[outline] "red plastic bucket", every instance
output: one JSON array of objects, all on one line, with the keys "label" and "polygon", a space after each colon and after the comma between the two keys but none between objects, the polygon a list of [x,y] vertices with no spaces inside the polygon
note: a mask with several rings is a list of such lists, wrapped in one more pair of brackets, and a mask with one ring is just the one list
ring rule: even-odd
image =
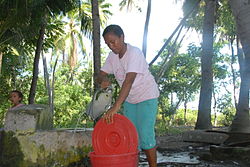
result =
[{"label": "red plastic bucket", "polygon": [[123,154],[107,155],[96,155],[95,152],[90,152],[89,156],[90,156],[91,163],[92,167],[137,167],[138,165],[138,151],[136,152]]}]

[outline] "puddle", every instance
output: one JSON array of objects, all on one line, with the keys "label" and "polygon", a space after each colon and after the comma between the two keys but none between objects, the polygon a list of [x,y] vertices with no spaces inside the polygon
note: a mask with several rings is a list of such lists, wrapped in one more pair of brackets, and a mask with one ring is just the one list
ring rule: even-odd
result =
[{"label": "puddle", "polygon": [[[196,165],[200,163],[199,159],[198,161],[198,156],[190,155],[190,152],[185,152],[171,153],[167,153],[164,155],[161,153],[157,152],[157,164],[177,164]],[[146,162],[146,157],[144,153],[141,153],[140,156],[140,160],[139,167],[147,167],[148,165],[147,160]]]}]

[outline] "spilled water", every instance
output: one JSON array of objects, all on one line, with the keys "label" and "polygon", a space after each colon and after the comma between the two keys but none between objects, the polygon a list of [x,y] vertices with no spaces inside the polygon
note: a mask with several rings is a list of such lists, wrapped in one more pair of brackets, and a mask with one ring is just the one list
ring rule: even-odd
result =
[{"label": "spilled water", "polygon": [[[190,152],[182,152],[172,153],[168,153],[165,155],[159,152],[157,152],[157,164],[167,166],[165,167],[170,166],[168,167],[172,166],[169,164],[179,164],[179,165],[183,164],[188,165],[196,165],[200,163],[199,159],[198,161],[198,156],[191,155]],[[145,154],[141,153],[140,156],[140,160],[139,167],[148,167],[148,163],[147,163]]]},{"label": "spilled water", "polygon": [[[231,160],[221,161],[211,160],[207,161],[203,160],[197,155],[193,154],[195,153],[191,151],[183,151],[179,152],[161,152],[163,153],[157,152],[157,167],[249,167],[249,165],[242,164],[242,163]],[[148,167],[148,163],[147,163],[145,154],[144,153],[140,153],[140,158],[139,167]]]}]

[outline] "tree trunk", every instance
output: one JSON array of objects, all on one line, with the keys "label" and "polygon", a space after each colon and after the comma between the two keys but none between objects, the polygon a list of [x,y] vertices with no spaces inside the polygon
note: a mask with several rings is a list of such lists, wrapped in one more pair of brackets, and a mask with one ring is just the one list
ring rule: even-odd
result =
[{"label": "tree trunk", "polygon": [[[54,87],[55,83],[55,74],[57,63],[59,58],[59,54],[57,54],[56,57],[55,63],[53,67],[52,74],[51,90],[51,98],[52,102],[51,100],[51,106],[52,116],[54,116],[54,102],[55,90],[54,92],[55,88],[55,85]],[[52,117],[52,122],[55,120],[53,118],[55,117]]]},{"label": "tree trunk", "polygon": [[213,0],[205,0],[206,5],[205,6],[205,12],[203,26],[203,40],[202,45],[201,66],[201,70],[202,74],[201,83],[201,87],[199,100],[198,115],[196,124],[195,129],[211,129],[212,126],[211,121],[211,102],[212,98],[213,80],[212,64],[213,52],[213,34],[214,30],[215,14],[215,3],[217,3]]},{"label": "tree trunk", "polygon": [[148,0],[148,4],[147,9],[146,19],[144,27],[143,43],[142,50],[143,53],[146,58],[147,46],[147,41],[148,29],[150,17],[151,11],[151,0]]},{"label": "tree trunk", "polygon": [[62,52],[62,60],[63,64],[66,64],[65,57],[66,57],[65,53],[65,49],[63,49]]},{"label": "tree trunk", "polygon": [[184,123],[186,126],[187,120],[187,104],[188,102],[185,98],[184,105]]},{"label": "tree trunk", "polygon": [[241,78],[240,91],[238,105],[236,112],[236,114],[231,126],[231,131],[234,132],[245,132],[250,133],[249,109],[249,100],[250,78],[250,2],[245,0],[230,0],[229,2],[234,16],[236,21],[237,32],[237,36],[238,35],[243,48],[244,56],[242,57],[242,61],[240,64],[240,74]]},{"label": "tree trunk", "polygon": [[70,74],[69,81],[73,81],[74,75],[74,70],[77,64],[77,41],[76,41],[74,33],[72,31],[71,36],[72,44],[70,48],[70,53],[68,62],[70,67]]},{"label": "tree trunk", "polygon": [[37,84],[39,69],[39,61],[42,48],[44,38],[46,23],[46,21],[43,21],[41,25],[40,31],[39,33],[39,37],[37,41],[36,47],[35,56],[33,64],[33,74],[31,86],[28,100],[29,104],[34,104],[35,98],[35,96]]},{"label": "tree trunk", "polygon": [[231,70],[233,82],[233,97],[235,108],[237,108],[238,104],[237,105],[236,91],[236,87],[237,89],[236,84],[236,75],[235,71],[233,67],[233,65],[235,61],[235,56],[234,52],[233,43],[234,40],[231,39],[230,41],[231,49],[231,62],[230,67],[231,65]]},{"label": "tree trunk", "polygon": [[75,67],[76,67],[77,61],[77,55],[78,57],[77,52],[77,43],[74,32],[71,32],[71,40],[72,44],[70,48],[70,51],[69,60],[68,60],[71,71],[72,74]]},{"label": "tree trunk", "polygon": [[43,50],[42,52],[43,65],[44,73],[44,79],[46,90],[47,88],[48,98],[49,106],[51,114],[53,115],[52,105],[52,101],[51,90],[50,81],[48,71],[46,57],[44,55]]},{"label": "tree trunk", "polygon": [[95,91],[98,85],[95,81],[99,73],[101,66],[100,49],[100,20],[99,11],[98,0],[93,0],[91,1],[92,9],[92,14],[93,32],[93,54],[94,72],[94,87]]},{"label": "tree trunk", "polygon": [[216,111],[217,107],[217,102],[215,92],[213,88],[212,96],[214,101],[213,112],[214,110],[214,120],[213,125],[216,126],[217,126],[217,109]]},{"label": "tree trunk", "polygon": [[2,59],[3,55],[1,51],[0,52],[0,73],[1,75],[2,63]]}]

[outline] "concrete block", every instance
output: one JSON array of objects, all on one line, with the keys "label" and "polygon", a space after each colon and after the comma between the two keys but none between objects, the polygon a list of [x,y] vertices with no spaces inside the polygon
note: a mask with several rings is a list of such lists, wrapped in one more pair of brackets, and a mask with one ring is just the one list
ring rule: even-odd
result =
[{"label": "concrete block", "polygon": [[37,131],[33,133],[22,134],[11,131],[6,132],[4,131],[1,132],[2,139],[0,142],[0,166],[5,166],[28,167],[35,167],[42,166],[46,167],[55,166],[71,166],[76,163],[81,163],[88,155],[92,148],[91,139],[92,131],[79,131],[57,130],[52,130],[48,131]]},{"label": "concrete block", "polygon": [[201,130],[194,130],[192,131],[188,131],[183,133],[182,135],[183,141],[190,142],[196,142],[212,144],[222,144],[229,136],[227,134],[223,133],[213,132],[209,132]]},{"label": "concrete block", "polygon": [[48,130],[53,128],[52,115],[49,110],[48,106],[44,105],[34,104],[30,105],[25,105],[8,111],[5,118],[4,126],[4,130],[7,131],[12,131],[16,133],[21,133],[34,132],[37,130]]}]

